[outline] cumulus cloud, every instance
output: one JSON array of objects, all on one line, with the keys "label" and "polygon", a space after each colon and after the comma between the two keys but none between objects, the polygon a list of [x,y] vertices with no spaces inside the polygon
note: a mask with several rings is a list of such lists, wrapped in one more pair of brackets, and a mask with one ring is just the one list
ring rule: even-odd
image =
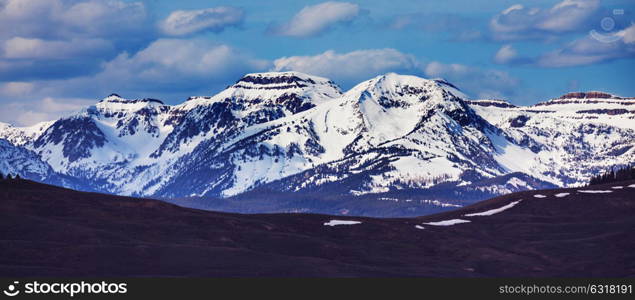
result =
[{"label": "cumulus cloud", "polygon": [[70,114],[90,105],[94,104],[94,100],[90,100],[77,98],[58,98],[46,97],[39,100],[26,102],[22,101],[18,102],[11,102],[3,104],[3,110],[0,111],[0,119],[6,122],[20,126],[26,126],[33,125],[39,122],[54,120],[62,116]]},{"label": "cumulus cloud", "polygon": [[12,59],[67,59],[79,56],[95,56],[110,52],[114,50],[113,46],[109,41],[102,39],[72,39],[67,41],[49,40],[45,40],[34,38],[29,38],[15,37],[5,41],[1,46],[2,50],[1,54],[3,58]]},{"label": "cumulus cloud", "polygon": [[[227,45],[214,43],[210,41],[197,39],[160,39],[134,54],[122,53],[113,59],[102,64],[101,69],[95,73],[66,79],[40,80],[25,82],[16,81],[0,83],[0,99],[4,99],[0,116],[0,121],[26,125],[45,120],[51,120],[96,102],[100,98],[114,92],[128,98],[153,97],[164,100],[181,102],[189,96],[198,95],[210,95],[217,92],[246,73],[264,71],[271,69],[271,63],[266,60],[256,59]],[[89,101],[84,98],[94,98]]]},{"label": "cumulus cloud", "polygon": [[616,33],[616,36],[620,37],[622,42],[627,45],[631,45],[635,44],[635,24],[630,24],[632,25],[623,30]]},{"label": "cumulus cloud", "polygon": [[137,53],[131,54],[124,52],[108,62],[103,63],[101,69],[93,75],[88,75],[65,79],[34,81],[35,87],[28,99],[43,98],[47,96],[60,97],[85,97],[89,95],[97,98],[115,92],[127,97],[154,97],[161,98],[157,95],[169,95],[175,97],[177,101],[181,101],[193,92],[200,92],[204,95],[209,95],[245,74],[251,72],[265,71],[271,66],[269,61],[256,59],[229,46],[204,40],[159,39]]},{"label": "cumulus cloud", "polygon": [[461,64],[446,64],[436,61],[428,63],[425,67],[425,74],[430,77],[441,77],[453,83],[473,97],[482,98],[506,98],[515,94],[516,90],[520,84],[519,80],[504,71],[478,68]]},{"label": "cumulus cloud", "polygon": [[435,61],[426,63],[409,54],[402,53],[397,50],[388,48],[389,49],[379,49],[359,50],[341,54],[331,50],[314,56],[297,56],[280,58],[274,61],[274,71],[297,71],[326,77],[331,79],[347,88],[361,81],[369,79],[375,76],[390,72],[394,72],[402,74],[409,74],[433,78],[441,77],[455,84],[468,94],[482,98],[503,98],[514,94],[520,83],[518,79],[503,71],[479,68],[461,64],[446,64]]},{"label": "cumulus cloud", "polygon": [[178,10],[173,12],[165,19],[160,24],[161,29],[166,35],[177,36],[189,35],[195,33],[207,31],[216,32],[220,32],[229,27],[237,27],[244,21],[244,11],[239,8],[223,6],[219,7],[197,10]]},{"label": "cumulus cloud", "polygon": [[274,71],[288,71],[292,70],[326,77],[344,85],[357,83],[358,81],[365,80],[377,75],[389,72],[398,72],[412,73],[420,72],[421,63],[412,55],[402,53],[397,50],[388,48],[389,49],[377,49],[361,50],[344,53],[337,53],[332,50],[313,56],[301,56],[283,57],[274,61]]},{"label": "cumulus cloud", "polygon": [[518,55],[517,51],[513,47],[512,45],[503,45],[497,52],[494,57],[494,60],[496,63],[503,64],[509,63],[517,59]]},{"label": "cumulus cloud", "polygon": [[269,62],[252,58],[227,45],[214,43],[202,40],[160,39],[133,55],[124,53],[104,65],[104,70],[95,77],[101,82],[107,82],[110,86],[115,83],[123,88],[141,88],[149,90],[182,89],[188,89],[194,87],[209,86],[213,83],[226,82],[234,79],[248,72],[268,69]]},{"label": "cumulus cloud", "polygon": [[547,68],[551,68],[572,67],[606,62],[618,59],[635,57],[635,24],[612,34],[604,34],[600,35],[588,34],[580,38],[574,40],[559,48],[534,57],[524,57],[518,54],[516,50],[509,45],[504,46],[495,54],[494,61],[501,64],[515,64],[519,63],[532,65]]},{"label": "cumulus cloud", "polygon": [[613,36],[617,38],[609,42],[600,40],[590,35],[584,37],[573,41],[564,47],[547,53],[541,56],[536,59],[536,65],[544,67],[570,67],[604,62],[622,58],[635,57],[635,24],[623,30],[616,32]]},{"label": "cumulus cloud", "polygon": [[8,82],[0,84],[0,95],[12,97],[19,96],[23,96],[33,91],[34,87],[33,83],[27,82]]},{"label": "cumulus cloud", "polygon": [[144,29],[143,23],[148,19],[145,7],[142,2],[127,2],[116,0],[105,1],[99,0],[78,1],[74,0],[3,0],[0,4],[0,27],[4,28],[0,32],[0,36],[11,37],[19,36],[23,37],[52,38],[63,38],[83,36],[88,36],[92,38],[108,36],[112,37],[130,32],[139,33]]},{"label": "cumulus cloud", "polygon": [[555,35],[567,32],[584,31],[588,30],[596,21],[600,6],[600,0],[565,0],[548,9],[544,9],[532,7],[528,7],[518,4],[511,6],[495,16],[491,19],[489,25],[493,38],[500,40],[513,40],[543,38],[551,37]]},{"label": "cumulus cloud", "polygon": [[360,7],[356,4],[344,2],[325,2],[315,5],[305,7],[293,17],[290,21],[279,26],[275,26],[271,30],[272,33],[285,36],[300,37],[306,37],[318,35],[330,29],[335,25],[353,21],[360,13]]},{"label": "cumulus cloud", "polygon": [[87,74],[98,70],[101,63],[112,58],[122,50],[134,49],[154,38],[147,14],[145,7],[141,2],[127,2],[116,0],[0,0],[0,65],[0,81],[33,80],[48,78],[65,78]]}]

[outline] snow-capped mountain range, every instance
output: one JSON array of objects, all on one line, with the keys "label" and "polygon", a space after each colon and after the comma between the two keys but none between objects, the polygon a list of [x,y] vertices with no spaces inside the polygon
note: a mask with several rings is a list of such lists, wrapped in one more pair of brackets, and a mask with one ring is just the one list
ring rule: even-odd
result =
[{"label": "snow-capped mountain range", "polygon": [[[29,127],[0,124],[0,173],[16,173],[44,182],[60,176],[81,182],[83,189],[126,195],[173,198],[197,196],[231,197],[257,188],[285,192],[324,192],[357,195],[415,188],[426,189],[442,184],[486,190],[494,194],[534,188],[531,183],[538,182],[564,187],[583,184],[593,175],[609,167],[635,163],[635,99],[619,97],[601,92],[573,93],[531,106],[521,107],[499,100],[470,100],[455,86],[443,80],[432,80],[390,73],[363,82],[344,93],[331,80],[295,72],[271,72],[246,75],[225,90],[211,97],[193,97],[179,105],[169,106],[154,98],[129,100],[113,94],[74,115]],[[505,178],[505,182],[492,183],[494,178]],[[486,186],[474,184],[483,181],[491,184]],[[55,183],[71,185],[56,179]]]}]

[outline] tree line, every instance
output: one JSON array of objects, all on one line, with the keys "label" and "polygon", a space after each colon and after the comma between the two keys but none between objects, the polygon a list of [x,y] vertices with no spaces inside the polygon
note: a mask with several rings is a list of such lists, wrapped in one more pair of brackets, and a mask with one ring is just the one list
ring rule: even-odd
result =
[{"label": "tree line", "polygon": [[604,184],[609,183],[622,181],[635,179],[635,165],[631,165],[633,166],[628,166],[616,169],[612,168],[608,170],[601,174],[595,176],[590,179],[589,184],[590,185]]},{"label": "tree line", "polygon": [[12,174],[7,174],[6,176],[2,173],[0,171],[0,180],[5,180],[5,179],[9,180],[14,179],[21,179],[20,175],[18,174],[17,174],[14,176],[10,175]]}]

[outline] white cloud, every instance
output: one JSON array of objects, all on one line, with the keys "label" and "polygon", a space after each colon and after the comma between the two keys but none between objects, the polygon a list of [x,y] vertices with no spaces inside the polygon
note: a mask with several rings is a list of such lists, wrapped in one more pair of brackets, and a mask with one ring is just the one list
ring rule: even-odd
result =
[{"label": "white cloud", "polygon": [[430,77],[442,77],[455,84],[469,94],[483,98],[500,98],[515,94],[516,89],[519,85],[519,80],[504,71],[482,69],[461,64],[446,64],[434,61],[427,64],[409,54],[405,54],[394,49],[371,49],[339,54],[331,50],[314,56],[297,56],[280,58],[274,61],[274,71],[297,71],[327,77],[344,86],[351,86],[360,82],[385,73],[392,72]]},{"label": "white cloud", "polygon": [[632,25],[623,30],[616,33],[616,35],[622,38],[622,42],[626,44],[635,44],[635,24],[630,24]]},{"label": "white cloud", "polygon": [[238,7],[219,7],[197,10],[178,10],[171,13],[166,19],[161,22],[160,27],[165,34],[176,36],[182,36],[204,31],[220,32],[227,27],[233,26],[235,27],[241,24],[244,18],[244,11]]},{"label": "white cloud", "polygon": [[100,81],[112,85],[116,83],[121,86],[143,88],[151,90],[155,88],[176,88],[178,83],[178,88],[191,87],[195,85],[209,84],[213,82],[226,82],[230,79],[234,79],[248,72],[256,70],[263,70],[269,67],[269,62],[262,60],[254,59],[226,45],[214,43],[202,40],[160,39],[151,44],[146,48],[133,55],[124,53],[104,65],[104,70],[95,77]]},{"label": "white cloud", "polygon": [[49,39],[54,38],[69,38],[83,36],[89,36],[93,38],[108,36],[116,36],[126,33],[139,33],[144,30],[142,25],[147,19],[146,7],[140,2],[126,2],[118,0],[105,1],[101,0],[78,1],[74,0],[3,0],[0,4],[0,27],[4,29],[0,31],[0,36],[11,37],[32,37]]},{"label": "white cloud", "polygon": [[45,40],[34,38],[29,38],[15,37],[5,41],[1,46],[2,52],[2,57],[10,59],[63,59],[74,58],[78,56],[93,56],[113,51],[113,46],[109,41],[101,39],[74,39],[66,41],[49,40]]},{"label": "white cloud", "polygon": [[[0,120],[23,125],[55,118],[94,103],[102,97],[114,92],[130,98],[143,97],[156,97],[164,100],[183,101],[186,97],[196,95],[211,95],[247,73],[268,70],[271,66],[270,61],[255,59],[229,46],[202,40],[160,39],[135,54],[122,53],[115,58],[103,64],[101,70],[94,75],[88,75],[66,79],[42,80],[27,82],[15,82],[0,84],[0,99],[4,99],[0,116]],[[85,96],[94,100],[84,100]]]},{"label": "white cloud", "polygon": [[4,103],[3,108],[0,112],[0,120],[21,126],[27,126],[35,124],[39,122],[55,120],[61,117],[78,111],[85,107],[95,103],[95,101],[91,100],[76,98],[56,98],[46,97],[39,100],[26,102],[24,101]]},{"label": "white cloud", "polygon": [[489,25],[494,38],[500,40],[518,40],[523,39],[546,38],[565,32],[583,31],[588,30],[593,22],[590,22],[597,14],[600,7],[599,0],[565,0],[558,3],[549,9],[531,8],[516,4],[504,10],[492,18]]},{"label": "white cloud", "polygon": [[34,87],[34,84],[29,82],[8,82],[0,84],[0,95],[12,97],[20,96],[24,96],[33,91]]},{"label": "white cloud", "polygon": [[489,69],[482,69],[461,64],[446,64],[434,61],[424,66],[425,74],[430,77],[441,77],[451,82],[469,94],[478,98],[505,98],[514,94],[519,85],[519,80],[504,71]]},{"label": "white cloud", "polygon": [[589,20],[589,19],[599,7],[600,1],[598,0],[565,0],[552,7],[540,21],[536,25],[537,28],[549,31],[558,32],[575,31],[580,29],[581,25]]},{"label": "white cloud", "polygon": [[357,4],[342,2],[325,2],[315,5],[305,7],[299,12],[288,22],[273,29],[273,33],[280,35],[296,37],[306,37],[320,34],[331,28],[335,25],[351,21],[359,15],[360,9]]},{"label": "white cloud", "polygon": [[509,63],[513,61],[517,58],[518,54],[516,50],[510,45],[504,45],[499,49],[495,55],[494,60],[496,63],[503,64]]},{"label": "white cloud", "polygon": [[356,83],[358,81],[365,80],[377,75],[389,72],[394,72],[419,73],[421,64],[414,56],[402,53],[394,49],[380,49],[360,50],[339,54],[332,50],[313,56],[296,56],[279,58],[274,61],[274,71],[297,71],[329,78],[339,83],[344,84]]},{"label": "white cloud", "polygon": [[538,66],[550,68],[559,67],[569,67],[585,65],[604,62],[622,58],[635,57],[635,24],[612,35],[616,40],[610,39],[610,42],[598,40],[591,35],[575,40],[564,47],[547,53],[534,60]]},{"label": "white cloud", "polygon": [[191,40],[177,39],[160,39],[134,54],[123,53],[103,64],[100,71],[93,75],[83,76],[66,79],[34,81],[35,87],[29,97],[24,97],[25,101],[43,98],[47,96],[58,97],[89,97],[97,99],[115,91],[125,97],[156,97],[168,95],[176,98],[172,100],[182,101],[185,97],[192,96],[192,91],[199,91],[204,95],[209,95],[239,78],[246,73],[262,71],[269,69],[271,65],[269,61],[256,59],[233,48],[226,45],[198,39]]},{"label": "white cloud", "polygon": [[118,0],[0,0],[0,80],[16,81],[33,80],[45,78],[65,78],[93,73],[98,69],[101,62],[112,59],[115,55],[124,49],[136,49],[156,36],[154,26],[148,26],[150,23],[143,3]]}]

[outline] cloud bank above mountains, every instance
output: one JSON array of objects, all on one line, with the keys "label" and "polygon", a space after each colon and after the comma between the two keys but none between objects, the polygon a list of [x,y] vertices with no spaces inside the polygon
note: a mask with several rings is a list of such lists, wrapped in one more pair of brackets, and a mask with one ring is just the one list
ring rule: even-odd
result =
[{"label": "cloud bank above mountains", "polygon": [[[442,77],[458,85],[470,96],[507,98],[513,101],[533,101],[525,95],[535,95],[538,88],[549,87],[542,95],[550,95],[563,91],[571,80],[576,80],[581,88],[597,89],[606,84],[629,92],[631,87],[622,78],[635,56],[634,39],[635,25],[628,23],[632,14],[627,2],[616,0],[623,9],[623,17],[612,16],[617,22],[611,32],[600,32],[620,39],[610,43],[601,42],[589,35],[589,31],[598,27],[600,17],[611,11],[604,3],[594,0],[566,0],[550,5],[533,2],[508,5],[493,3],[486,5],[488,13],[473,13],[464,0],[451,0],[452,10],[440,4],[414,4],[410,2],[339,2],[335,1],[303,3],[281,0],[258,4],[241,0],[216,5],[196,0],[183,4],[172,2],[106,0],[0,0],[0,93],[0,101],[6,108],[0,115],[0,121],[26,125],[57,116],[67,110],[114,92],[130,97],[154,97],[176,104],[191,95],[211,95],[248,72],[294,70],[330,78],[346,89],[363,80],[388,72],[394,72],[429,77]],[[620,77],[592,80],[594,68],[625,62],[614,75]],[[543,69],[554,75],[543,78],[533,75]],[[554,79],[556,73],[569,79],[560,82]],[[592,66],[581,73],[573,68]]]}]

